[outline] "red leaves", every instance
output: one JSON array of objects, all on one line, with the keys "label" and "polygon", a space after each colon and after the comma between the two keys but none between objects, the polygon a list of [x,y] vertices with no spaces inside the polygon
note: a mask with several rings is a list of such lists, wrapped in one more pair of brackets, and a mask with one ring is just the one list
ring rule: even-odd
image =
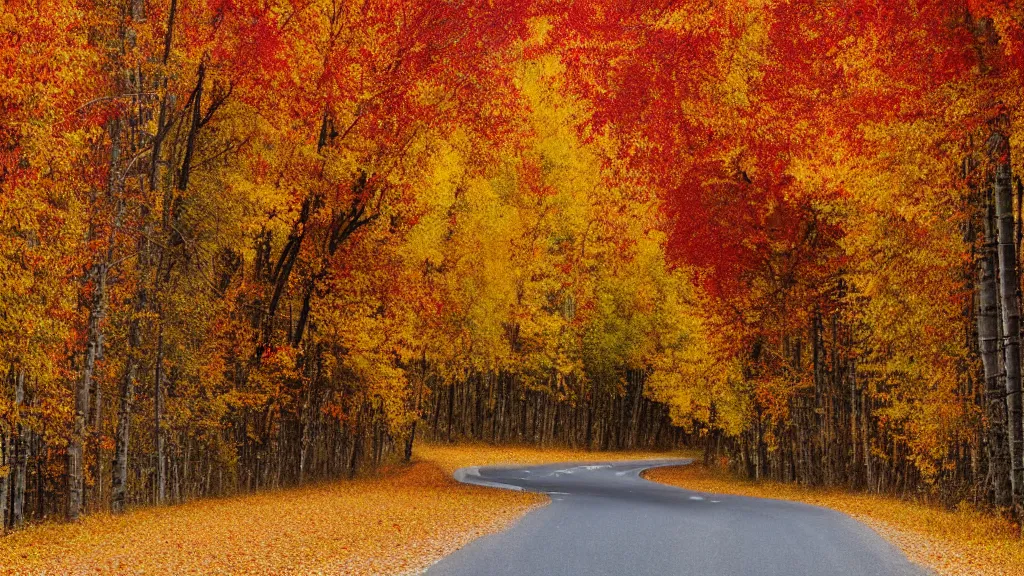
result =
[{"label": "red leaves", "polygon": [[264,3],[247,0],[209,0],[209,53],[215,65],[219,65],[235,82],[255,89],[258,84],[267,87],[265,82],[276,74],[284,73],[288,65],[285,32],[279,28],[278,18]]}]

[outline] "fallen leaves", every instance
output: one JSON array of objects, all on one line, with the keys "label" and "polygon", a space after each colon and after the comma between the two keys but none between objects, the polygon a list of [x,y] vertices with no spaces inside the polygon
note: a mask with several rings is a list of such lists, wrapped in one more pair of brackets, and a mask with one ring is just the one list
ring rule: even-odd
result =
[{"label": "fallen leaves", "polygon": [[629,460],[638,460],[675,457],[676,453],[645,451],[616,451],[594,452],[565,448],[541,448],[526,446],[496,446],[480,443],[468,443],[456,445],[441,445],[423,444],[418,446],[416,452],[417,457],[437,464],[450,473],[461,467],[494,465],[571,462]]},{"label": "fallen leaves", "polygon": [[395,575],[418,574],[435,561],[483,535],[501,530],[546,499],[539,495],[458,484],[450,475],[458,467],[477,465],[648,458],[664,455],[640,452],[591,453],[562,449],[479,446],[419,446],[413,465],[391,468],[374,477],[229,498],[202,500],[171,507],[137,509],[123,515],[93,514],[76,524],[43,524],[0,538],[0,575],[210,575]]},{"label": "fallen leaves", "polygon": [[1024,543],[1018,538],[1016,527],[1004,519],[966,507],[953,511],[878,495],[860,494],[771,482],[753,482],[741,479],[727,472],[695,464],[688,466],[652,469],[643,473],[644,478],[701,492],[727,494],[799,501],[838,510],[866,524],[901,550],[914,562],[932,569],[940,576],[1024,576]]}]

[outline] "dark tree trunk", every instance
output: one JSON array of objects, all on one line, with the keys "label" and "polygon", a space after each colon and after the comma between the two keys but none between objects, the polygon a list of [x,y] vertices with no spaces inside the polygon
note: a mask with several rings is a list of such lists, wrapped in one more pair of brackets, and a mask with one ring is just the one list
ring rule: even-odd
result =
[{"label": "dark tree trunk", "polygon": [[144,234],[139,243],[138,286],[133,305],[133,313],[129,323],[127,356],[122,376],[120,404],[115,439],[115,455],[112,472],[111,508],[116,514],[124,511],[127,495],[128,456],[129,450],[131,420],[135,390],[140,362],[142,333],[141,318],[148,306],[148,297],[144,282],[145,273],[148,268],[148,242]]},{"label": "dark tree trunk", "polygon": [[163,381],[164,377],[163,360],[164,349],[162,315],[156,320],[160,323],[157,344],[156,364],[154,374],[154,441],[156,465],[155,492],[156,504],[164,504],[166,497],[166,461],[164,432],[162,428],[163,400]]},{"label": "dark tree trunk", "polygon": [[23,369],[17,369],[15,384],[15,405],[17,413],[17,439],[14,446],[14,460],[12,474],[11,516],[10,523],[13,528],[22,528],[25,521],[25,510],[28,464],[28,457],[30,448],[31,432],[24,423],[21,410],[25,402],[25,374]]},{"label": "dark tree trunk", "polygon": [[993,134],[989,142],[990,157],[995,169],[993,190],[997,223],[1000,304],[1001,308],[1006,397],[1008,422],[1010,466],[1013,506],[1020,507],[1024,498],[1024,414],[1021,401],[1020,333],[1018,291],[1020,286],[1017,265],[1013,208],[1012,181],[1008,139],[998,132]]},{"label": "dark tree trunk", "polygon": [[[0,476],[0,534],[4,534],[9,526],[8,513],[10,494],[11,476],[9,472]],[[11,437],[7,430],[4,429],[0,431],[0,468],[10,468],[12,459],[12,442]]]}]

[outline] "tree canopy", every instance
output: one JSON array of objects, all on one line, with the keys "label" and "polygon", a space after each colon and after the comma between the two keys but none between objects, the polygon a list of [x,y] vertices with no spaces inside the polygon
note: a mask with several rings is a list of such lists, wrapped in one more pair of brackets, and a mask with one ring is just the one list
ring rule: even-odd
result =
[{"label": "tree canopy", "polygon": [[20,526],[26,519],[285,485],[348,474],[410,450],[417,436],[610,448],[693,442],[758,477],[890,491],[928,490],[948,500],[1024,506],[1020,357],[1021,138],[1024,8],[1004,0],[883,1],[437,0],[9,0],[0,14],[0,371],[0,526]]}]

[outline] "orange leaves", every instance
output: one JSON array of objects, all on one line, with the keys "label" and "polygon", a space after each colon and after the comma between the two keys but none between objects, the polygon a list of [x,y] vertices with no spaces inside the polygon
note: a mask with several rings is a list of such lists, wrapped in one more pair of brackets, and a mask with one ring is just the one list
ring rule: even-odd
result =
[{"label": "orange leaves", "polygon": [[[672,5],[588,3],[573,5],[546,36],[566,66],[567,87],[590,105],[580,132],[594,139],[609,138],[616,182],[634,182],[655,191],[668,218],[668,256],[687,269],[709,299],[705,322],[725,335],[715,351],[745,368],[734,386],[762,410],[746,420],[792,430],[791,412],[813,376],[820,387],[822,362],[847,362],[857,388],[882,389],[875,421],[897,435],[925,476],[946,463],[925,462],[969,432],[971,410],[955,408],[975,402],[970,392],[958,392],[972,367],[963,336],[968,299],[963,264],[973,252],[963,208],[970,200],[953,174],[961,157],[965,128],[987,100],[1019,103],[1019,79],[1000,75],[993,85],[980,86],[975,74],[1011,51],[1024,15],[1011,3],[952,0],[887,3],[869,0],[827,4],[808,0],[767,3],[730,2]],[[804,353],[813,317],[834,318],[841,336],[825,361]],[[990,58],[979,47],[982,16],[991,16],[1005,37]]]},{"label": "orange leaves", "polygon": [[[122,516],[92,514],[76,525],[41,525],[0,539],[0,573],[11,574],[59,573],[64,574],[168,575],[201,574],[274,575],[322,573],[376,576],[416,572],[481,535],[501,529],[541,502],[542,496],[462,485],[452,480],[451,471],[461,466],[505,463],[550,462],[594,459],[594,453],[524,448],[498,448],[482,445],[457,447],[424,446],[416,452],[421,461],[405,468],[390,469],[382,476],[248,496],[195,502],[171,507],[141,509]],[[614,453],[600,458],[642,459],[655,456],[649,453]]]},{"label": "orange leaves", "polygon": [[479,443],[466,443],[458,445],[430,444],[417,444],[416,455],[425,460],[436,464],[448,473],[452,473],[457,469],[462,467],[537,463],[542,462],[569,462],[595,460],[639,460],[666,457],[665,452],[641,451],[615,451],[598,453],[562,448],[539,448],[527,446],[496,446]]},{"label": "orange leaves", "polygon": [[30,574],[42,571],[65,574],[158,575],[205,574],[270,575],[326,573],[360,575],[404,574],[413,569],[421,569],[480,535],[501,528],[533,506],[540,497],[462,486],[431,464],[421,463],[382,478],[352,481],[247,497],[198,502],[175,507],[141,510],[119,517],[102,514],[89,516],[81,524],[41,526],[0,540],[0,559],[4,573]]},{"label": "orange leaves", "polygon": [[[664,395],[700,418],[720,410],[731,432],[761,416],[784,428],[794,396],[807,391],[811,369],[806,335],[814,317],[836,319],[843,341],[813,367],[819,381],[825,363],[838,385],[860,365],[856,388],[888,383],[870,425],[895,425],[894,435],[921,434],[913,457],[936,454],[965,416],[952,390],[969,371],[959,318],[968,300],[961,276],[969,249],[958,229],[970,217],[949,159],[962,154],[963,126],[986,100],[1004,100],[1012,118],[1021,103],[1010,65],[989,84],[970,79],[981,63],[965,7],[991,17],[1007,62],[1021,53],[1020,7],[1000,0],[909,2],[718,1],[348,0],[146,0],[146,14],[126,19],[115,4],[12,0],[0,8],[0,176],[0,372],[22,362],[42,381],[38,402],[55,414],[47,430],[63,431],[86,343],[87,308],[103,317],[105,355],[89,395],[110,401],[129,350],[138,347],[146,383],[139,387],[140,406],[157,406],[155,367],[166,369],[170,444],[178,455],[195,434],[215,438],[205,449],[232,456],[247,449],[219,432],[262,412],[259,449],[276,450],[275,436],[312,429],[310,415],[348,423],[369,402],[397,437],[422,408],[416,386],[436,389],[480,371],[507,371],[533,387],[584,398],[598,387],[616,388],[624,370],[657,371]],[[138,450],[160,436],[138,413],[133,423]],[[147,311],[142,319],[125,304],[149,288]],[[114,411],[103,407],[89,426],[111,429]],[[128,324],[144,322],[140,345],[127,344]],[[406,521],[380,525],[407,534]],[[82,275],[91,263],[105,274]]]}]

